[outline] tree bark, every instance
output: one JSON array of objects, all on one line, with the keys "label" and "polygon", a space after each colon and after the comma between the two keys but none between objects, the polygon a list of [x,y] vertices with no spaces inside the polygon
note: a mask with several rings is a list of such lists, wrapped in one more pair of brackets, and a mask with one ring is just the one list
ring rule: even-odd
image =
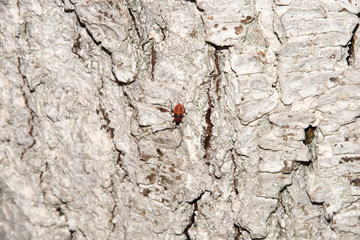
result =
[{"label": "tree bark", "polygon": [[[360,96],[359,1],[293,0],[166,0],[162,1],[142,0],[0,0],[0,239],[355,239],[359,237],[360,189]],[[186,114],[178,126],[172,121],[171,109],[177,102],[185,106]]]}]

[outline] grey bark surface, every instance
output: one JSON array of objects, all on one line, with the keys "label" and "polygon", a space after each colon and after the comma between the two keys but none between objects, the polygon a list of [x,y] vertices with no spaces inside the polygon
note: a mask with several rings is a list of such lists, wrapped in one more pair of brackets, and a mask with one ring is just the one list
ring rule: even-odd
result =
[{"label": "grey bark surface", "polygon": [[[0,0],[0,239],[235,239],[360,239],[360,61],[359,22],[360,0],[240,0],[234,1],[216,0]],[[187,113],[178,127],[172,122],[171,109],[177,103],[184,104]]]}]

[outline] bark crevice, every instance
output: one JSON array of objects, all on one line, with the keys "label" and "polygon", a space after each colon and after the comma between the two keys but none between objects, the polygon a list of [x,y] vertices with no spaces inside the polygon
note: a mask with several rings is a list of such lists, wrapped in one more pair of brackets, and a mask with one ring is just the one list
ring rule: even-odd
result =
[{"label": "bark crevice", "polygon": [[31,94],[32,92],[28,83],[26,76],[22,73],[21,66],[21,60],[19,56],[18,58],[18,65],[17,70],[18,68],[18,73],[21,77],[22,79],[22,83],[19,87],[23,97],[25,105],[29,112],[30,116],[27,122],[29,128],[28,131],[29,136],[32,138],[32,143],[28,146],[24,148],[21,154],[20,159],[23,160],[23,158],[27,151],[33,147],[36,143],[36,139],[33,135],[34,125],[34,119],[36,115],[34,111],[29,105],[29,98],[26,92],[27,90]]}]

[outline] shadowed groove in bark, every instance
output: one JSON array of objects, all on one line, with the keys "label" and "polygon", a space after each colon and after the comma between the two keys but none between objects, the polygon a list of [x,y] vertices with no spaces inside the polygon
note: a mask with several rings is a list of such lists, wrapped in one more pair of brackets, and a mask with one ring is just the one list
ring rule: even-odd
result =
[{"label": "shadowed groove in bark", "polygon": [[[208,108],[207,113],[206,111],[205,120],[207,125],[206,132],[206,136],[204,140],[204,144],[205,154],[206,164],[209,165],[210,153],[209,154],[210,143],[212,135],[213,124],[211,121],[211,116],[213,105],[213,103],[210,95],[211,83],[211,81],[207,90]],[[216,71],[216,74],[214,75],[213,80],[215,83],[217,88],[216,91],[216,95],[218,92],[218,85],[217,80],[220,74],[221,74],[219,66],[218,54],[218,50],[216,48],[214,55],[214,59]]]},{"label": "shadowed groove in bark", "polygon": [[207,92],[208,104],[208,108],[205,118],[207,126],[206,131],[206,136],[204,140],[204,144],[205,154],[206,163],[209,164],[209,160],[210,156],[209,152],[211,136],[212,136],[212,131],[213,125],[211,121],[212,103],[212,101],[210,96],[210,92],[211,82],[210,84]]},{"label": "shadowed groove in bark", "polygon": [[240,228],[240,227],[235,224],[234,223],[235,231],[235,236],[234,240],[242,240],[243,238],[242,239],[242,234]]},{"label": "shadowed groove in bark", "polygon": [[315,131],[317,128],[310,125],[310,126],[305,129],[304,128],[305,134],[305,139],[303,141],[304,144],[307,145],[311,144],[315,136]]},{"label": "shadowed groove in bark", "polygon": [[199,8],[199,7],[196,2],[196,0],[185,0],[186,2],[190,2],[195,4],[196,7],[199,12],[205,12],[203,9]]},{"label": "shadowed groove in bark", "polygon": [[219,65],[219,55],[218,50],[216,50],[214,55],[215,57],[214,61],[215,65],[215,66],[217,73],[214,77],[214,80],[216,85],[216,89],[215,91],[217,96],[217,100],[219,103],[220,99],[219,91],[220,87],[220,80],[219,76],[221,73]]},{"label": "shadowed groove in bark", "polygon": [[[236,230],[236,234],[234,240],[243,240],[244,238],[242,236],[242,232],[246,232],[250,235],[251,235],[249,231],[246,229],[235,223],[234,222],[234,226]],[[259,238],[255,238],[253,239],[257,239]]]},{"label": "shadowed groove in bark", "polygon": [[193,212],[191,216],[190,217],[190,221],[188,225],[186,227],[184,231],[184,233],[186,237],[187,240],[191,240],[190,236],[188,232],[194,223],[195,221],[196,212],[198,211],[198,205],[196,200],[193,204],[192,202],[193,208]]},{"label": "shadowed groove in bark", "polygon": [[135,16],[130,8],[128,8],[128,11],[131,18],[134,24],[134,27],[138,37],[139,37],[140,40],[141,38],[140,32],[137,25]]},{"label": "shadowed groove in bark", "polygon": [[348,56],[346,57],[347,65],[352,66],[354,63],[356,59],[355,58],[355,43],[357,39],[357,37],[355,36],[357,29],[358,31],[359,25],[360,24],[357,24],[354,29],[352,33],[352,36],[349,42],[348,47],[349,47],[348,52]]},{"label": "shadowed groove in bark", "polygon": [[312,166],[312,162],[315,158],[316,160],[316,154],[314,149],[313,148],[313,143],[315,136],[315,132],[317,128],[317,127],[310,126],[305,129],[304,128],[305,135],[305,139],[303,140],[303,144],[307,146],[312,156],[311,157],[310,161],[295,161],[298,163],[308,167],[311,166]]},{"label": "shadowed groove in bark", "polygon": [[203,192],[196,198],[190,202],[187,202],[193,206],[193,212],[191,216],[190,217],[190,221],[189,223],[184,230],[183,233],[186,237],[186,240],[191,240],[190,236],[188,232],[191,228],[195,221],[196,212],[198,211],[198,202],[201,198],[206,191],[207,193],[207,190],[206,190]]},{"label": "shadowed groove in bark", "polygon": [[[76,11],[74,11],[78,24],[79,22],[80,27],[84,28],[88,34],[89,36],[92,40],[97,46],[101,44],[101,40],[100,42],[96,41],[94,37],[86,26],[81,20],[79,16]],[[73,5],[75,6],[74,3]],[[71,12],[66,12],[69,13]]]}]

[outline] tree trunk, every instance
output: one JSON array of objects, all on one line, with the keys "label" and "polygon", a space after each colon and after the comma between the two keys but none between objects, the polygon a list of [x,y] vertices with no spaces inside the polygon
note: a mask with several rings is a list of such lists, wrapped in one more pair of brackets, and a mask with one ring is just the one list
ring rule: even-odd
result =
[{"label": "tree trunk", "polygon": [[[32,0],[0,0],[0,239],[275,239],[359,239],[360,189],[360,75],[359,22],[360,2],[356,0],[239,0],[235,1],[213,0]],[[185,115],[179,125],[173,123],[172,108],[179,103],[185,107]]]}]

